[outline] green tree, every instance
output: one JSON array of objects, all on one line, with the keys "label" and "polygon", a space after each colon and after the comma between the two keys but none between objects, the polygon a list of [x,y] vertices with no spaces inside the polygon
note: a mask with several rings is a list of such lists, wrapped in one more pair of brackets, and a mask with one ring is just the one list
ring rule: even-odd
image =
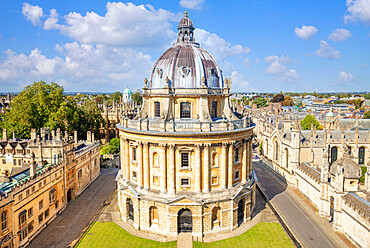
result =
[{"label": "green tree", "polygon": [[365,112],[365,113],[363,118],[366,119],[370,119],[370,111],[369,111]]},{"label": "green tree", "polygon": [[110,97],[117,102],[119,102],[121,100],[122,94],[121,92],[117,91]]},{"label": "green tree", "polygon": [[314,127],[315,125],[316,129],[321,129],[321,126],[314,116],[310,114],[308,114],[308,116],[307,114],[303,120],[301,120],[301,125],[304,130],[311,130],[311,123],[312,125],[312,122]]},{"label": "green tree", "polygon": [[293,105],[293,101],[291,97],[292,96],[285,96],[283,101],[282,102],[282,106],[291,106]]},{"label": "green tree", "polygon": [[367,93],[364,95],[365,99],[370,99],[370,93]]},{"label": "green tree", "polygon": [[271,102],[276,103],[278,103],[284,101],[284,95],[282,94],[277,94],[272,98]]},{"label": "green tree", "polygon": [[28,86],[15,97],[14,97],[11,105],[11,109],[6,112],[4,116],[4,120],[2,123],[2,127],[7,129],[9,134],[15,131],[17,136],[20,138],[30,138],[30,132],[31,128],[35,128],[38,130],[42,127],[46,126],[50,119],[50,116],[57,112],[61,105],[64,101],[63,88],[55,83],[51,83],[49,84],[43,81],[40,81]]},{"label": "green tree", "polygon": [[267,103],[266,99],[262,98],[263,97],[259,97],[253,100],[253,104],[256,103],[258,108],[259,108],[263,107],[267,105],[266,103]]},{"label": "green tree", "polygon": [[142,97],[140,93],[141,92],[136,92],[132,94],[133,101],[138,105],[141,105],[142,103]]},{"label": "green tree", "polygon": [[2,117],[1,128],[7,128],[9,136],[14,130],[20,139],[30,138],[30,130],[34,127],[37,131],[44,127],[49,127],[53,130],[59,128],[63,131],[67,130],[69,134],[76,130],[80,139],[85,139],[87,131],[91,130],[98,136],[100,126],[104,121],[98,108],[94,101],[90,100],[86,100],[83,106],[78,107],[76,101],[73,97],[65,97],[63,87],[53,83],[49,84],[43,81],[40,81],[28,86],[14,98],[10,109]]}]

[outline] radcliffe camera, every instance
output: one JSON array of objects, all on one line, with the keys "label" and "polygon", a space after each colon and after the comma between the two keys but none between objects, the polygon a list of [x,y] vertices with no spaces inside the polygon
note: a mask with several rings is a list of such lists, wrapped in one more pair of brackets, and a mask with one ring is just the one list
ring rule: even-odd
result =
[{"label": "radcliffe camera", "polygon": [[64,2],[2,2],[0,11],[0,79],[0,248],[101,248],[170,247],[174,248],[299,247],[311,248],[370,247],[370,99],[369,40],[370,0],[324,1],[241,1],[199,0],[111,2],[68,0]]}]

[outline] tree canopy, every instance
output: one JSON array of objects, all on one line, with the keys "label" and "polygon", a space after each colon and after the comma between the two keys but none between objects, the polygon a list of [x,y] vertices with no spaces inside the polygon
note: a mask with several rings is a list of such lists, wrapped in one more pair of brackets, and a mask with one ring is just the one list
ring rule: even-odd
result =
[{"label": "tree canopy", "polygon": [[76,101],[72,98],[66,98],[63,87],[53,82],[49,84],[44,81],[39,81],[27,86],[14,98],[10,109],[6,111],[3,117],[3,122],[1,122],[1,128],[7,128],[9,136],[14,131],[20,139],[30,138],[30,130],[34,128],[38,131],[43,127],[49,127],[53,130],[59,128],[63,131],[67,130],[70,135],[74,130],[78,131],[79,138],[84,139],[87,131],[91,130],[98,134],[100,125],[103,121],[99,110],[94,102],[90,100],[85,101],[84,106],[78,107]]},{"label": "tree canopy", "polygon": [[278,103],[284,101],[284,95],[282,94],[278,94],[274,95],[274,96],[271,101],[271,102],[276,103]]},{"label": "tree canopy", "polygon": [[120,151],[120,139],[118,138],[114,138],[110,140],[109,144],[107,144],[102,147],[101,146],[100,153],[101,155],[114,154],[118,154]]},{"label": "tree canopy", "polygon": [[293,105],[293,101],[291,97],[292,96],[285,96],[283,101],[282,102],[282,106],[291,106]]},{"label": "tree canopy", "polygon": [[256,103],[258,108],[260,108],[266,106],[267,101],[265,101],[267,100],[261,97],[257,97],[259,98],[254,99],[252,103],[254,103],[252,104]]},{"label": "tree canopy", "polygon": [[369,111],[365,112],[365,113],[363,118],[366,119],[370,119],[370,111]]},{"label": "tree canopy", "polygon": [[322,129],[321,125],[320,124],[313,115],[309,114],[308,115],[307,114],[303,120],[301,120],[301,125],[304,130],[311,130],[311,123],[313,123],[313,126],[317,128],[315,129]]},{"label": "tree canopy", "polygon": [[134,102],[138,105],[141,105],[142,103],[142,95],[141,97],[140,92],[136,92],[132,94],[132,98]]}]

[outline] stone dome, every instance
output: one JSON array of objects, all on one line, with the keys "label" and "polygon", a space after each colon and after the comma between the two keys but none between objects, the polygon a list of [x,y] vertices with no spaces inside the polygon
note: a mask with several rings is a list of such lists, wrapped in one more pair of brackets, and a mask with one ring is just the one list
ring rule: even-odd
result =
[{"label": "stone dome", "polygon": [[343,168],[344,178],[357,179],[361,178],[361,169],[359,165],[353,161],[349,154],[348,150],[347,148],[343,156],[339,159],[333,163],[330,169],[330,173],[333,175],[337,174],[338,167],[339,167]]},{"label": "stone dome", "polygon": [[162,88],[166,86],[166,80],[168,77],[169,83],[169,87],[174,88],[200,88],[204,79],[204,84],[210,88],[223,88],[223,83],[222,72],[219,68],[215,60],[209,52],[208,52],[197,43],[194,42],[193,31],[194,30],[192,21],[188,18],[185,12],[185,17],[180,21],[178,30],[179,30],[177,42],[160,56],[160,57],[155,63],[151,73],[149,88]]},{"label": "stone dome", "polygon": [[193,28],[193,22],[189,19],[187,15],[187,11],[185,11],[185,15],[183,19],[179,22],[178,29],[180,29],[184,27],[189,27]]}]

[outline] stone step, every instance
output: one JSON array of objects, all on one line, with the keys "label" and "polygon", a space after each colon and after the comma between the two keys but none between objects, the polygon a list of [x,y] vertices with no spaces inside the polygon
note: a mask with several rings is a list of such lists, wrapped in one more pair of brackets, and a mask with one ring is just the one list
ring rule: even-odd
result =
[{"label": "stone step", "polygon": [[177,248],[192,248],[193,246],[192,234],[190,233],[181,233],[178,235],[177,242]]}]

